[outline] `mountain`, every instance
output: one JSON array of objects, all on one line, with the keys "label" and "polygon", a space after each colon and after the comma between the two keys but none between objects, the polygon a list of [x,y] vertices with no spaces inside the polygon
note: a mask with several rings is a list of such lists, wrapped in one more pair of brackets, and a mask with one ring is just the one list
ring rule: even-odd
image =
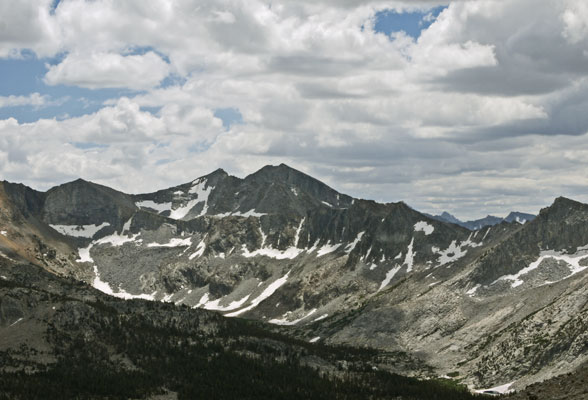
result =
[{"label": "mountain", "polygon": [[[185,184],[151,193],[130,195],[89,182],[78,180],[41,193],[20,185],[1,183],[0,251],[8,261],[23,259],[58,277],[80,280],[107,294],[124,299],[139,299],[173,303],[178,307],[216,311],[226,316],[258,321],[264,329],[308,344],[374,349],[381,355],[394,355],[393,361],[383,359],[374,367],[392,372],[422,377],[449,376],[472,387],[492,387],[514,382],[513,389],[563,373],[571,373],[586,361],[587,277],[583,251],[588,242],[587,206],[561,197],[527,224],[503,222],[472,231],[461,226],[425,216],[402,202],[382,204],[344,195],[308,175],[283,165],[266,167],[242,179],[218,170]],[[513,213],[521,221],[527,216]]]},{"label": "mountain", "polygon": [[451,214],[447,212],[443,212],[442,214],[434,216],[429,214],[424,214],[426,215],[437,220],[450,223],[456,224],[462,226],[463,226],[463,222]]},{"label": "mountain", "polygon": [[489,215],[481,219],[463,222],[451,214],[444,211],[442,214],[434,216],[429,214],[424,214],[434,219],[445,222],[456,224],[473,231],[479,230],[485,227],[499,224],[502,222],[510,222],[508,223],[516,222],[522,224],[532,221],[535,217],[534,215],[520,212],[510,212],[506,218],[502,218]]},{"label": "mountain", "polygon": [[0,399],[61,399],[80,398],[139,399],[248,398],[323,399],[326,393],[332,399],[396,398],[401,399],[475,399],[466,389],[439,378],[423,381],[394,374],[380,367],[382,360],[395,364],[398,357],[382,355],[368,349],[315,345],[266,330],[259,324],[237,319],[223,318],[217,313],[164,303],[139,300],[126,301],[108,296],[78,281],[57,276],[24,260],[10,260],[0,256]]},{"label": "mountain", "polygon": [[[473,230],[478,230],[488,226],[494,226],[504,221],[502,218],[489,215],[485,217],[477,220],[466,221],[461,225],[468,229]],[[511,222],[513,221],[508,221]]]},{"label": "mountain", "polygon": [[504,221],[509,222],[517,222],[523,224],[524,224],[533,220],[536,216],[531,214],[518,212],[512,212],[508,214],[508,216],[504,218]]}]

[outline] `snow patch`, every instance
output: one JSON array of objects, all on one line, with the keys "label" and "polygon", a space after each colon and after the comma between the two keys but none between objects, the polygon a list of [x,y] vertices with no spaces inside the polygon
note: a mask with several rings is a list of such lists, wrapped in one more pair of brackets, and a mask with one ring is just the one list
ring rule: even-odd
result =
[{"label": "snow patch", "polygon": [[312,322],[316,322],[324,319],[328,317],[329,314],[325,314],[321,316],[320,315],[317,319],[316,317]]},{"label": "snow patch", "polygon": [[471,297],[475,296],[475,295],[477,291],[481,286],[480,284],[476,284],[475,286],[466,292],[467,295]]},{"label": "snow patch", "polygon": [[[198,199],[194,199],[192,200],[191,200],[185,205],[172,210],[170,214],[170,218],[174,219],[179,220],[185,217],[195,205],[199,203],[202,201]],[[204,215],[206,211],[206,206],[202,211],[200,215]]]},{"label": "snow patch", "polygon": [[486,389],[481,389],[475,390],[476,393],[493,392],[499,393],[502,394],[506,394],[511,392],[513,391],[509,388],[516,382],[512,382],[510,383]]},{"label": "snow patch", "polygon": [[9,326],[10,327],[14,326],[15,325],[24,319],[22,317],[18,319]]},{"label": "snow patch", "polygon": [[388,285],[395,275],[401,268],[401,266],[397,266],[393,268],[386,274],[386,275],[385,279],[382,282],[378,290],[379,291],[386,287]]},{"label": "snow patch", "polygon": [[481,246],[484,243],[476,243],[471,240],[473,233],[471,233],[467,240],[459,243],[455,240],[451,242],[447,249],[441,250],[435,247],[431,247],[433,252],[439,255],[437,262],[438,262],[437,267],[452,263],[458,260],[463,257],[467,254],[467,249],[464,247],[473,247],[473,248]]},{"label": "snow patch", "polygon": [[88,247],[84,248],[79,248],[78,251],[79,255],[79,259],[76,260],[76,262],[88,262],[92,263],[95,261],[91,258],[90,254],[90,250],[94,244],[90,244]]},{"label": "snow patch", "polygon": [[133,217],[131,217],[123,226],[122,233],[128,232],[130,229],[131,224],[133,219]]},{"label": "snow patch", "polygon": [[338,249],[341,245],[340,243],[331,245],[329,240],[325,245],[318,249],[317,253],[317,257],[321,257],[322,256],[333,252]]},{"label": "snow patch", "polygon": [[244,305],[247,301],[251,295],[248,295],[239,300],[231,302],[228,306],[220,306],[220,302],[225,298],[222,297],[213,301],[208,301],[208,298],[206,299],[207,301],[201,304],[200,306],[205,309],[210,310],[221,311],[225,312],[226,311],[231,311],[239,308]]},{"label": "snow patch", "polygon": [[250,305],[242,309],[229,314],[225,314],[225,316],[230,317],[235,317],[256,307],[264,300],[268,298],[283,285],[286,283],[288,278],[291,271],[288,271],[284,276],[271,283],[258,297],[251,301]]},{"label": "snow patch", "polygon": [[102,224],[88,225],[57,225],[49,224],[51,227],[60,233],[67,236],[76,237],[91,238],[100,230],[105,227],[110,226],[109,222],[103,222]]},{"label": "snow patch", "polygon": [[414,258],[417,252],[413,252],[414,237],[413,237],[407,249],[407,253],[405,257],[404,264],[408,265],[407,266],[407,273],[411,272],[413,268]]},{"label": "snow patch", "polygon": [[155,210],[159,213],[166,211],[171,211],[172,207],[172,202],[156,203],[151,200],[143,200],[145,201],[140,201],[135,203],[136,206],[140,208],[149,208]]},{"label": "snow patch", "polygon": [[2,235],[6,237],[7,236],[7,232],[6,230],[2,230],[1,232],[0,230],[0,235]]},{"label": "snow patch", "polygon": [[[196,194],[197,198],[196,203],[203,202],[205,203],[201,212],[199,216],[205,215],[208,209],[208,199],[214,187],[209,185],[209,186],[205,188],[207,184],[207,180],[205,178],[201,178],[196,180],[193,185],[189,191],[190,194]],[[177,218],[179,219],[183,217]]]},{"label": "snow patch", "polygon": [[242,256],[249,258],[257,256],[264,256],[280,260],[283,259],[293,259],[305,250],[299,249],[295,247],[290,247],[284,250],[274,249],[271,247],[263,247],[259,249],[249,253],[245,243],[242,246]]},{"label": "snow patch", "polygon": [[114,234],[104,237],[98,240],[92,242],[92,245],[109,244],[116,247],[120,246],[128,242],[135,242],[139,243],[142,242],[142,239],[135,239],[141,234],[131,235],[130,237],[122,234],[114,233]]},{"label": "snow patch", "polygon": [[272,319],[267,322],[278,325],[289,326],[295,325],[307,318],[313,314],[317,311],[317,309],[313,309],[307,314],[298,319],[290,321],[286,320],[287,315],[291,314],[291,312],[287,312],[282,319]]},{"label": "snow patch", "polygon": [[345,251],[348,254],[352,252],[356,246],[361,240],[363,236],[365,233],[365,231],[359,233],[354,241],[346,246]]},{"label": "snow patch", "polygon": [[[501,276],[496,280],[492,284],[502,280],[506,280],[511,281],[511,287],[514,288],[523,284],[525,282],[520,278],[538,268],[545,259],[550,258],[559,261],[564,261],[568,266],[570,274],[560,280],[566,279],[583,271],[588,269],[588,266],[582,266],[579,264],[582,259],[588,256],[588,245],[586,246],[577,247],[575,254],[566,254],[565,250],[560,252],[551,250],[541,251],[539,258],[535,262],[531,263],[528,267],[524,268],[515,274]],[[554,283],[558,281],[548,281],[542,285]]]},{"label": "snow patch", "polygon": [[315,343],[320,340],[320,336],[318,337],[316,337],[309,340],[309,343]]},{"label": "snow patch", "polygon": [[298,247],[298,245],[300,237],[300,233],[303,225],[305,221],[305,217],[304,219],[303,217],[300,223],[300,224],[297,229],[295,238],[295,242],[294,246],[297,247]]},{"label": "snow patch", "polygon": [[483,238],[482,237],[482,241],[486,239],[486,237],[489,233],[491,229],[492,228],[488,228],[488,229],[485,234]]},{"label": "snow patch", "polygon": [[196,252],[195,252],[189,256],[190,261],[191,260],[197,257],[201,257],[203,254],[205,250],[206,246],[203,238],[198,245],[197,248]]},{"label": "snow patch", "polygon": [[209,293],[205,293],[201,298],[198,303],[192,308],[198,308],[205,304],[209,301]]},{"label": "snow patch", "polygon": [[261,217],[265,215],[267,215],[267,213],[262,213],[256,212],[255,208],[250,210],[244,213],[239,212],[235,212],[231,214],[232,216],[251,217]]},{"label": "snow patch", "polygon": [[232,217],[230,216],[247,217],[258,217],[258,218],[269,214],[265,213],[260,213],[255,211],[257,210],[253,209],[252,209],[248,211],[244,213],[243,213],[239,211],[233,212],[229,212],[213,215],[213,217],[219,218]]},{"label": "snow patch", "polygon": [[147,245],[147,247],[180,247],[191,246],[191,238],[182,239],[176,238],[172,238],[168,243],[162,244],[154,242]]},{"label": "snow patch", "polygon": [[421,231],[425,233],[425,235],[429,235],[433,233],[434,229],[434,227],[426,222],[424,221],[420,221],[415,224],[414,227],[415,232]]}]

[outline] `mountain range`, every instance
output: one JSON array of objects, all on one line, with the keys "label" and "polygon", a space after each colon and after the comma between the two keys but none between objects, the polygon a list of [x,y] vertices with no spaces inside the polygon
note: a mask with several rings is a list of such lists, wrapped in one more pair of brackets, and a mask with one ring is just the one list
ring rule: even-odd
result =
[{"label": "mountain range", "polygon": [[522,224],[532,221],[536,216],[532,214],[517,212],[511,212],[504,218],[488,215],[485,217],[480,219],[463,222],[448,212],[443,212],[442,214],[436,215],[424,214],[432,218],[441,221],[456,224],[473,231],[482,229],[487,226],[493,226],[501,223],[502,222],[510,222],[508,223],[516,222]]},{"label": "mountain range", "polygon": [[[204,335],[235,321],[234,332],[250,332],[246,321],[255,321],[256,335],[227,334],[223,345],[235,353],[284,360],[288,348],[362,349],[371,355],[364,359],[342,356],[337,351],[305,356],[305,364],[324,372],[340,370],[342,365],[369,366],[369,370],[428,379],[443,376],[473,388],[523,389],[530,384],[583,369],[588,359],[588,205],[560,197],[536,216],[513,212],[505,219],[462,223],[447,213],[434,217],[422,214],[402,202],[385,204],[349,197],[303,173],[284,165],[265,167],[241,180],[220,169],[182,185],[146,194],[128,194],[81,179],[41,192],[20,184],[0,183],[0,275],[4,297],[0,301],[0,335],[11,338],[2,350],[11,364],[1,372],[24,371],[33,358],[38,365],[59,362],[56,343],[86,340],[105,334],[103,324],[94,321],[86,330],[83,319],[110,321],[130,306],[140,310],[126,315],[142,314],[154,304],[160,304],[149,321],[131,320],[137,324],[161,326],[161,320],[178,335]],[[138,365],[127,353],[112,351],[113,344],[104,342],[105,356],[127,373]],[[72,327],[80,330],[81,339],[56,334]],[[62,311],[59,323],[53,321],[52,306]],[[194,327],[185,318],[212,322]],[[32,350],[18,352],[24,341]],[[260,355],[259,345],[273,348]],[[28,337],[18,328],[27,326]]]}]

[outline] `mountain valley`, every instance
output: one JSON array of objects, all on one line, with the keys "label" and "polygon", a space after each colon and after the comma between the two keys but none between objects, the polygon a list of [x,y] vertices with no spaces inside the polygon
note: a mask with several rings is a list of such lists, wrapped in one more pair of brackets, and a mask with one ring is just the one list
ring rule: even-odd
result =
[{"label": "mountain valley", "polygon": [[[3,339],[3,373],[44,371],[42,365],[63,362],[55,350],[61,344],[101,342],[101,357],[125,371],[146,370],[146,353],[133,360],[106,338],[146,326],[187,342],[201,337],[206,346],[222,346],[233,363],[246,363],[251,359],[265,359],[273,368],[300,365],[337,377],[343,367],[368,381],[375,378],[380,384],[396,374],[423,379],[445,377],[474,389],[506,386],[505,390],[522,390],[529,385],[584,369],[588,358],[588,205],[560,197],[536,216],[514,213],[490,225],[465,226],[422,214],[402,202],[382,204],[345,195],[307,175],[283,164],[264,168],[242,179],[220,170],[182,185],[147,194],[127,194],[82,179],[40,192],[19,184],[0,183],[0,274],[3,296],[0,300],[0,335]],[[322,385],[334,385],[308,371],[317,392]],[[189,397],[190,390],[180,384],[169,390]],[[184,347],[165,343],[172,352]],[[129,392],[138,397],[146,394],[134,389]],[[270,347],[268,351],[252,351],[260,346]],[[385,377],[361,371],[385,372]],[[392,398],[373,392],[374,398]],[[159,383],[150,393],[164,389]],[[214,332],[224,332],[216,342]],[[18,333],[20,326],[31,334]]]}]

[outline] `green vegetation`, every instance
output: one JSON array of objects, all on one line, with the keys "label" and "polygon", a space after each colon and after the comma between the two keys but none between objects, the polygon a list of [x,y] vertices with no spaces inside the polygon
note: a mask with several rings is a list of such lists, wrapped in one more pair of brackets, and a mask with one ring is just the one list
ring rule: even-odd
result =
[{"label": "green vegetation", "polygon": [[[88,289],[82,285],[41,273],[36,275],[38,281],[8,282],[0,281],[0,295],[16,299],[31,310],[52,310],[49,316],[36,321],[46,326],[44,340],[51,350],[49,359],[57,361],[47,365],[47,357],[34,348],[24,345],[0,353],[0,399],[143,399],[153,395],[174,392],[181,399],[384,399],[467,400],[481,397],[470,394],[466,388],[448,380],[419,380],[390,373],[380,368],[396,359],[407,358],[404,354],[390,355],[370,349],[309,343],[284,335],[257,322],[225,318],[216,313],[163,303],[136,300],[126,301],[110,298],[94,292],[88,297]],[[51,285],[53,292],[47,290]]]},{"label": "green vegetation", "polygon": [[[264,330],[259,324],[238,320],[224,319],[212,314],[180,309],[167,305],[129,301],[122,310],[115,300],[107,304],[102,302],[81,303],[73,302],[69,304],[81,318],[63,323],[50,323],[47,337],[58,353],[58,362],[46,367],[36,366],[39,371],[33,374],[22,372],[0,374],[0,399],[114,399],[143,398],[169,390],[178,393],[178,399],[212,398],[217,399],[381,399],[402,397],[408,399],[455,400],[475,398],[465,388],[443,380],[422,381],[372,369],[369,362],[379,354],[373,350],[342,347],[316,346]],[[301,365],[301,359],[310,356],[318,357],[338,367],[327,373],[312,367]],[[190,320],[184,327],[181,316]],[[162,319],[158,314],[162,312],[167,312]]]}]

